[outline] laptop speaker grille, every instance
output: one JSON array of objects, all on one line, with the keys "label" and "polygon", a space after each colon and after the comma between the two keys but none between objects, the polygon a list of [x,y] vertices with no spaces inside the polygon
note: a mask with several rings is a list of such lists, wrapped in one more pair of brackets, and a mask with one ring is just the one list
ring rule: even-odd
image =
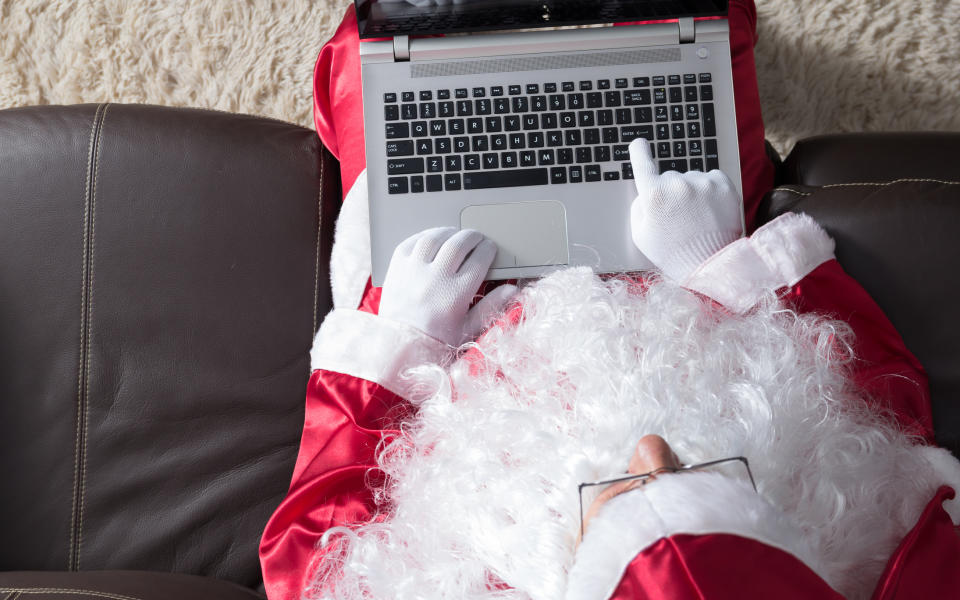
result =
[{"label": "laptop speaker grille", "polygon": [[677,62],[681,60],[680,48],[664,48],[659,49],[579,54],[519,57],[505,59],[462,61],[425,64],[411,63],[411,78],[450,76],[523,71],[547,70],[632,64],[668,62]]}]

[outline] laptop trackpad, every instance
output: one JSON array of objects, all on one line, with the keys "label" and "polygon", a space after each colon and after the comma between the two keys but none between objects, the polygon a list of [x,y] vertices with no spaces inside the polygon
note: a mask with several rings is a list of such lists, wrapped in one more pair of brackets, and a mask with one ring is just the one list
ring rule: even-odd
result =
[{"label": "laptop trackpad", "polygon": [[498,245],[498,252],[491,268],[505,268],[565,264],[569,262],[567,231],[564,205],[556,201],[533,201],[502,204],[469,206],[461,211],[461,228],[478,230]]}]

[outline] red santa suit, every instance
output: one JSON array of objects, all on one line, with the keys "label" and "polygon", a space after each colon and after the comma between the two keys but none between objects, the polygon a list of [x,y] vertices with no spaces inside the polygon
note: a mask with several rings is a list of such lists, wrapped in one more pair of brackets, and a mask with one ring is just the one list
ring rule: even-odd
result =
[{"label": "red santa suit", "polygon": [[[317,546],[324,532],[332,527],[388,518],[372,492],[382,484],[375,453],[385,437],[398,435],[397,425],[416,410],[407,400],[419,392],[403,374],[409,366],[446,360],[452,349],[414,328],[353,309],[335,309],[322,324],[313,353],[314,372],[308,387],[305,429],[289,494],[268,523],[260,550],[269,597],[298,598],[312,583],[317,560],[327,550]],[[568,598],[697,598],[842,597],[817,574],[824,569],[814,554],[797,541],[801,534],[781,525],[777,512],[741,484],[687,475],[663,478],[642,494],[625,494],[592,522],[569,575]],[[933,438],[924,372],[880,310],[832,257],[832,243],[810,219],[788,214],[713,256],[692,278],[689,287],[735,311],[746,311],[765,293],[779,288],[785,306],[845,319],[856,333],[854,379],[875,403],[875,410],[892,412],[904,429],[928,441]],[[960,466],[943,450],[919,444],[916,448],[942,483],[912,517],[916,522],[891,555],[876,587],[875,598],[946,597],[960,589],[960,574],[951,567],[960,561],[960,540],[954,530],[957,513],[951,486],[960,483]]]},{"label": "red santa suit", "polygon": [[[419,392],[403,374],[411,366],[448,360],[451,348],[410,327],[376,317],[379,289],[370,288],[364,164],[355,23],[351,8],[335,37],[323,48],[316,67],[315,116],[318,132],[340,161],[346,198],[338,225],[331,271],[335,310],[326,317],[311,354],[315,370],[308,384],[304,433],[289,492],[265,528],[260,550],[266,589],[271,600],[299,598],[315,584],[317,564],[331,547],[320,545],[321,536],[331,528],[389,519],[374,493],[384,482],[375,456],[384,439],[399,434],[399,425],[417,411],[409,401]],[[840,597],[818,573],[817,557],[796,543],[797,532],[776,527],[778,516],[742,486],[687,476],[663,479],[642,494],[627,494],[594,520],[571,570],[566,595],[570,598],[699,598]],[[852,376],[879,411],[893,414],[904,430],[931,444],[933,437],[927,384],[923,370],[881,311],[832,257],[832,244],[790,216],[774,222],[720,252],[698,271],[688,287],[735,312],[746,311],[771,290],[779,290],[785,305],[800,312],[814,312],[847,321],[854,331],[857,360]],[[960,589],[960,578],[953,566],[960,563],[960,543],[954,528],[959,516],[950,486],[933,489],[924,507],[911,517],[915,524],[892,553],[875,589],[874,598],[949,597]],[[749,225],[763,192],[772,185],[772,167],[765,156],[752,56],[755,14],[752,2],[731,0],[730,23],[745,208]],[[917,446],[944,484],[960,485],[960,469],[954,459],[941,449]],[[704,489],[715,502],[690,504]],[[488,587],[506,589],[508,583],[492,578]],[[630,520],[637,512],[658,519]]]}]

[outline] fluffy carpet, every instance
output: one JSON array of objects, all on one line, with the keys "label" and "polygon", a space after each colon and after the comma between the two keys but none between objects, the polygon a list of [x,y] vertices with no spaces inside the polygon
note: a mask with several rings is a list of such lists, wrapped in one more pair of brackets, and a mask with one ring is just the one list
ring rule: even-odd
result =
[{"label": "fluffy carpet", "polygon": [[[316,53],[335,28],[349,0],[0,0],[0,108],[28,105],[113,101],[202,107],[274,117],[311,127],[311,76]],[[758,78],[768,137],[782,154],[799,138],[824,132],[898,130],[960,130],[960,0],[759,0]]]}]

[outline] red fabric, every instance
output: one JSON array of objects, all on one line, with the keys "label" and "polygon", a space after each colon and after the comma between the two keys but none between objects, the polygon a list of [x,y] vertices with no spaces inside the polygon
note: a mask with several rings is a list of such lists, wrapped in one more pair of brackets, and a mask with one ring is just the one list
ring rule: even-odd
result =
[{"label": "red fabric", "polygon": [[960,597],[960,534],[955,531],[950,518],[942,506],[943,501],[954,498],[955,494],[951,488],[944,486],[939,489],[936,496],[928,505],[918,523],[901,543],[889,561],[887,567],[873,596],[873,600],[891,600],[911,598],[935,598]]},{"label": "red fabric", "polygon": [[[359,42],[353,5],[347,9],[342,23],[334,35],[322,48],[315,67],[314,84],[314,118],[316,129],[324,144],[341,161],[341,177],[345,196],[365,166],[359,51]],[[756,39],[756,11],[753,0],[730,0],[728,13],[734,86],[746,222],[750,230],[761,198],[773,185],[774,168],[765,151],[763,126],[756,77],[753,49]]]},{"label": "red fabric", "polygon": [[800,312],[810,312],[842,320],[851,326],[855,335],[854,352],[857,358],[852,373],[854,380],[872,399],[875,409],[889,414],[897,420],[905,432],[920,436],[928,443],[934,444],[933,426],[927,375],[918,360],[905,346],[903,340],[886,316],[862,287],[851,277],[846,274],[836,259],[823,263],[789,291],[786,300]]},{"label": "red fabric", "polygon": [[269,600],[292,600],[298,598],[310,575],[310,562],[321,536],[330,527],[368,522],[377,511],[371,489],[383,482],[374,457],[380,440],[395,434],[394,425],[405,413],[409,405],[399,397],[376,384],[338,373],[317,370],[313,373],[307,387],[305,423],[298,456],[288,494],[267,523],[260,545],[260,559]]},{"label": "red fabric", "polygon": [[630,564],[609,600],[744,600],[754,598],[786,600],[842,600],[842,597],[805,565],[790,554],[757,541],[729,534],[696,535],[680,534],[659,540],[639,554]]}]

